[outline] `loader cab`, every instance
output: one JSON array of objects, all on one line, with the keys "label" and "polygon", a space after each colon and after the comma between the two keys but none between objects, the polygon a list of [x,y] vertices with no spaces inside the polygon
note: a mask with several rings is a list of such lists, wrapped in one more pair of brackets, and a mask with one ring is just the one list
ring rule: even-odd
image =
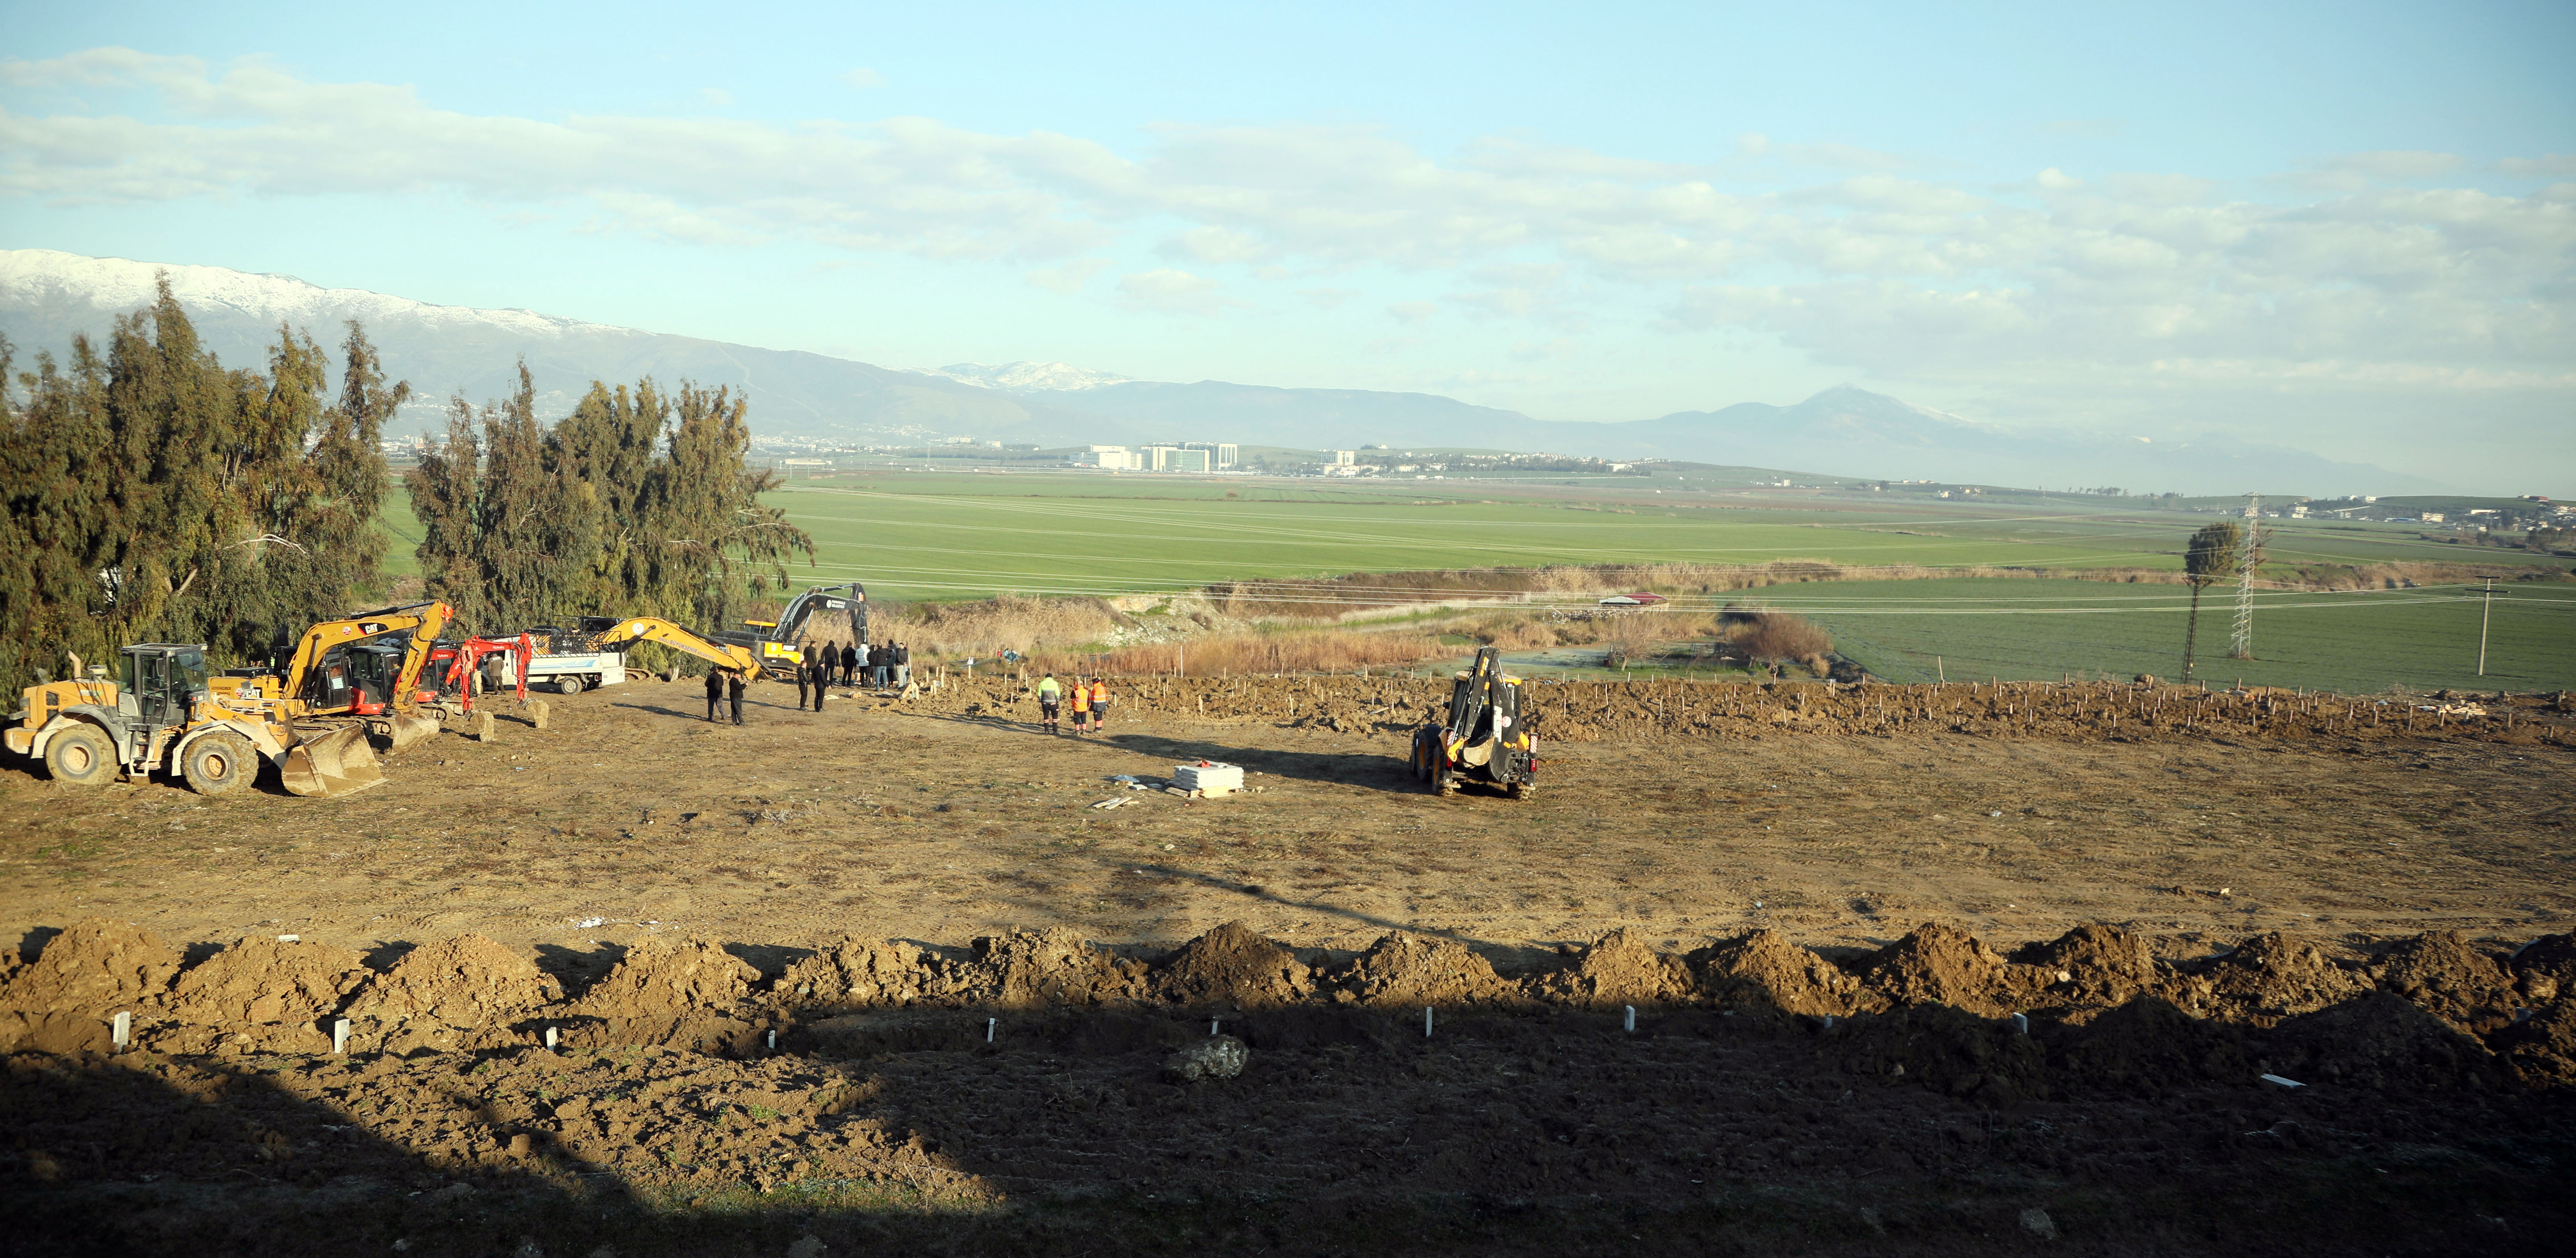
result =
[{"label": "loader cab", "polygon": [[152,728],[186,724],[195,703],[209,694],[209,674],[202,645],[144,644],[125,647],[119,658],[119,713]]}]

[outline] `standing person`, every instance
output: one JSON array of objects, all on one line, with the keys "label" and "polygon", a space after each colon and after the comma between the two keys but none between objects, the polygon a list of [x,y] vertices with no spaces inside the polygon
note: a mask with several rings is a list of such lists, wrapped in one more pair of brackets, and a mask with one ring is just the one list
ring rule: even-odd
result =
[{"label": "standing person", "polygon": [[1052,734],[1060,733],[1059,724],[1063,688],[1050,671],[1042,679],[1035,689],[1040,708],[1042,729]]},{"label": "standing person", "polygon": [[1091,681],[1088,692],[1088,703],[1092,732],[1097,733],[1102,732],[1106,714],[1111,702],[1111,697],[1105,682],[1105,677],[1095,676]]},{"label": "standing person", "polygon": [[1076,675],[1074,683],[1069,692],[1071,707],[1073,730],[1077,735],[1086,733],[1089,708],[1088,692],[1080,676]]},{"label": "standing person", "polygon": [[890,647],[881,647],[872,652],[872,680],[874,688],[883,691],[887,686],[892,664],[892,653]]},{"label": "standing person", "polygon": [[822,712],[829,685],[831,665],[822,661],[829,659],[837,653],[828,645],[823,648],[816,664],[812,666],[813,678],[813,710],[817,713]]},{"label": "standing person", "polygon": [[725,687],[723,675],[720,670],[710,669],[706,676],[705,691],[707,708],[706,719],[710,722],[717,722],[720,718],[720,706],[725,696]]},{"label": "standing person", "polygon": [[858,663],[858,655],[855,643],[847,643],[842,647],[840,660],[842,683],[846,686],[855,686]]},{"label": "standing person", "polygon": [[806,709],[808,696],[808,682],[813,668],[809,647],[808,658],[797,664],[795,671],[799,712]]},{"label": "standing person", "polygon": [[893,663],[894,673],[893,684],[898,690],[909,685],[910,657],[908,644],[897,642],[893,644]]},{"label": "standing person", "polygon": [[745,679],[739,672],[726,674],[726,688],[730,706],[731,721],[734,726],[744,725],[743,708],[743,700],[745,685]]},{"label": "standing person", "polygon": [[875,652],[879,649],[872,644],[862,641],[855,646],[856,661],[852,684],[855,688],[865,686],[870,665]]}]

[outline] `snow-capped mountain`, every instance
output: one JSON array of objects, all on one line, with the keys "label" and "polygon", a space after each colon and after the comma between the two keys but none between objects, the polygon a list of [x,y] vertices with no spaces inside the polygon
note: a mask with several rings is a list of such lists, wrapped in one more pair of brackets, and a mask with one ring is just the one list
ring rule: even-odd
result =
[{"label": "snow-capped mountain", "polygon": [[1083,368],[1060,362],[1044,363],[1022,361],[997,366],[977,363],[954,364],[935,369],[925,369],[921,372],[977,386],[1013,392],[1060,392],[1084,390],[1131,382],[1133,378]]},{"label": "snow-capped mountain", "polygon": [[532,337],[603,333],[648,334],[518,309],[493,310],[439,305],[357,289],[325,289],[291,276],[244,272],[212,266],[143,263],[119,258],[95,258],[49,250],[0,250],[0,302],[12,308],[72,305],[126,311],[149,305],[155,298],[157,278],[166,273],[178,298],[195,319],[202,312],[251,320],[271,329],[282,323],[320,330],[352,317],[367,325],[402,323],[458,328],[489,328]]}]

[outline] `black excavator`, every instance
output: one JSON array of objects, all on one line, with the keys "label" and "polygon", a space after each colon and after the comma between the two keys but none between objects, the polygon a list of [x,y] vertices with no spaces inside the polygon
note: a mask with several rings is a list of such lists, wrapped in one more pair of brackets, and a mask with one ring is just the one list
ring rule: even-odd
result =
[{"label": "black excavator", "polygon": [[1425,723],[1413,735],[1410,764],[1414,776],[1439,795],[1453,794],[1461,781],[1480,781],[1502,787],[1512,799],[1526,799],[1536,789],[1536,739],[1520,716],[1522,680],[1503,673],[1499,648],[1481,647],[1469,669],[1456,674],[1445,721]]}]

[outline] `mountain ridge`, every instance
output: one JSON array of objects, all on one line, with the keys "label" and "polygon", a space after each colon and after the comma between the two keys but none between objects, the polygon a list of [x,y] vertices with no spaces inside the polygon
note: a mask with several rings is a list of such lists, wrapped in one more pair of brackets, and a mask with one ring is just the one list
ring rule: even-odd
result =
[{"label": "mountain ridge", "polygon": [[2123,484],[2132,489],[2232,493],[2246,483],[2312,482],[2317,492],[2439,492],[2451,488],[2417,476],[2219,436],[2171,444],[2042,431],[2006,431],[1845,384],[1785,406],[1752,402],[1623,422],[1550,421],[1432,393],[1139,380],[1059,362],[959,363],[925,371],[890,368],[806,351],[766,349],[511,309],[446,306],[360,289],[321,287],[291,276],[33,250],[0,250],[0,329],[25,352],[65,346],[76,331],[101,336],[113,316],[148,305],[163,271],[208,348],[230,363],[262,363],[282,321],[332,343],[339,322],[361,319],[391,374],[416,386],[401,421],[433,427],[450,394],[481,402],[515,388],[515,365],[524,358],[539,383],[542,415],[566,414],[592,380],[680,379],[735,387],[751,398],[754,431],[766,437],[867,444],[961,436],[1051,446],[1198,439],[1315,450],[1370,445],[1497,448],[1805,469],[1839,476],[2040,485]]}]

